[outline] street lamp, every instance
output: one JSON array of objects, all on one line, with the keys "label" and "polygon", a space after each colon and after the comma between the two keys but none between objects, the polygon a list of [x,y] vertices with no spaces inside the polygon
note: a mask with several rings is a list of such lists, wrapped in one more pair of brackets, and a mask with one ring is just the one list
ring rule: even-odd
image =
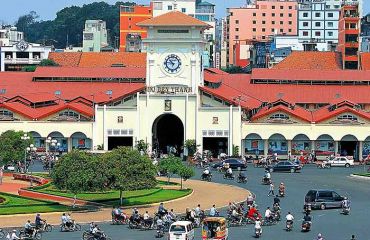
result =
[{"label": "street lamp", "polygon": [[[34,145],[35,144],[30,144],[29,147],[26,148],[27,152],[31,153],[30,154],[30,158],[31,158],[33,153],[36,153],[37,149]],[[32,171],[31,171],[30,186],[31,187],[33,186],[32,177]]]},{"label": "street lamp", "polygon": [[[49,173],[50,175],[51,166],[52,166],[51,162],[55,160],[56,161],[57,159],[55,155],[56,149],[57,148],[58,148],[62,145],[55,139],[50,138],[52,137],[48,137],[45,142],[49,145],[49,149],[47,150],[51,153],[50,156],[50,160]],[[50,149],[51,145],[54,149],[54,151],[50,151]]]},{"label": "street lamp", "polygon": [[[24,167],[25,173],[27,172],[27,168],[26,159],[27,151],[28,147],[25,148],[24,161]],[[30,140],[30,138],[26,132],[21,138],[21,140],[23,140],[27,143],[28,140]]]}]

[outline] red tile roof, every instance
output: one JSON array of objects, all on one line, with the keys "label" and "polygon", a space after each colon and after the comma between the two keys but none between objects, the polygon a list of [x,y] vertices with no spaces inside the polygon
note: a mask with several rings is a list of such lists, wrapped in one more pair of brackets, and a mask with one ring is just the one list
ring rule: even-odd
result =
[{"label": "red tile roof", "polygon": [[360,58],[361,56],[361,69],[364,70],[369,70],[370,72],[370,53],[361,53]]},{"label": "red tile roof", "polygon": [[208,82],[214,83],[218,83],[222,82],[223,76],[223,75],[227,75],[229,74],[225,72],[215,68],[209,68],[204,70],[204,80]]},{"label": "red tile roof", "polygon": [[92,68],[74,67],[38,67],[32,76],[37,77],[73,77],[96,78],[140,78],[145,79],[146,75],[146,69],[142,67],[96,67]]},{"label": "red tile roof", "polygon": [[291,80],[314,81],[362,81],[360,80],[370,81],[370,71],[346,70],[326,70],[318,71],[314,70],[298,69],[300,68],[294,69],[290,69],[289,71],[282,69],[274,69],[256,68],[252,70],[252,79],[271,80]]},{"label": "red tile roof", "polygon": [[311,122],[312,118],[312,116],[311,112],[301,107],[297,106],[293,107],[295,108],[291,108],[281,105],[276,106],[271,108],[267,107],[262,108],[258,113],[254,115],[251,119],[253,121],[257,120],[265,116],[272,114],[276,112],[284,112],[290,115],[292,115],[302,120],[307,122]]},{"label": "red tile roof", "polygon": [[76,53],[72,52],[54,52],[49,54],[49,59],[53,60],[61,66],[68,67],[110,67],[115,64],[121,64],[127,67],[146,67],[146,53],[117,52],[86,52],[82,53],[80,52]]},{"label": "red tile roof", "polygon": [[341,56],[339,52],[331,52],[309,51],[294,51],[282,61],[273,67],[274,69],[291,70],[295,70],[299,69],[304,70],[338,70],[342,69]]},{"label": "red tile roof", "polygon": [[211,26],[208,24],[181,12],[177,11],[172,11],[170,12],[169,12],[153,18],[145,20],[137,24],[139,26],[145,27],[152,26],[163,26],[167,27],[178,26],[197,26],[207,28]]}]

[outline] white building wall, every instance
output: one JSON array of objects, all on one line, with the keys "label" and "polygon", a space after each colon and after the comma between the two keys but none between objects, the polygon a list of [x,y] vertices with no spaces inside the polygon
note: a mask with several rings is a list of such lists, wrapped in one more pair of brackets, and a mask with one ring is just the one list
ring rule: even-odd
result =
[{"label": "white building wall", "polygon": [[184,13],[190,15],[194,16],[195,12],[195,4],[196,0],[163,0],[159,1],[155,0],[152,0],[153,8],[153,17],[156,17],[165,13],[176,10]]}]

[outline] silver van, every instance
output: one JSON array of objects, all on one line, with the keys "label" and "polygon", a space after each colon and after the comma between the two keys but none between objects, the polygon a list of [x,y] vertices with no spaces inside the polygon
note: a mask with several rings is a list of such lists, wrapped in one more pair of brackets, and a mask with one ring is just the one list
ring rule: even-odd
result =
[{"label": "silver van", "polygon": [[332,190],[309,190],[305,197],[305,205],[310,204],[311,204],[312,209],[319,209],[323,210],[327,208],[341,208],[344,197]]}]

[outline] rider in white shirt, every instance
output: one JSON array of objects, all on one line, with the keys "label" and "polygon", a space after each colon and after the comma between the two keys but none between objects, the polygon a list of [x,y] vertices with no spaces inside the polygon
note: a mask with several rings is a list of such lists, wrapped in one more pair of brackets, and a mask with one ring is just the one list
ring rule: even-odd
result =
[{"label": "rider in white shirt", "polygon": [[265,212],[265,219],[267,220],[271,220],[272,214],[272,213],[269,207],[268,207]]},{"label": "rider in white shirt", "polygon": [[217,211],[215,207],[215,206],[214,204],[210,210],[209,215],[212,216],[216,216]]},{"label": "rider in white shirt", "polygon": [[228,174],[231,175],[233,173],[231,168],[228,168],[227,171]]},{"label": "rider in white shirt", "polygon": [[289,212],[288,213],[286,216],[286,221],[289,222],[293,223],[294,218],[292,214]]},{"label": "rider in white shirt", "polygon": [[258,217],[255,222],[255,230],[257,230],[258,229],[262,234],[261,222]]}]

